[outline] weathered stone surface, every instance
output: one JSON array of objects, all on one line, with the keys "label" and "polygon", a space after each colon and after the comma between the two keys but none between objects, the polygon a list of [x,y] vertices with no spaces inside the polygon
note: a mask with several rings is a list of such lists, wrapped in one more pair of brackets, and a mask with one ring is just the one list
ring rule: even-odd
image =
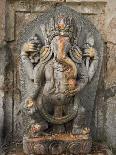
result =
[{"label": "weathered stone surface", "polygon": [[116,43],[116,39],[115,35],[116,31],[116,25],[115,27],[116,23],[116,1],[112,0],[108,0],[108,3],[106,7],[106,16],[105,20],[106,26],[107,40],[108,41],[115,43]]},{"label": "weathered stone surface", "polygon": [[4,87],[5,79],[5,68],[7,63],[6,62],[6,52],[5,37],[5,15],[6,5],[6,1],[4,0],[5,1],[0,1],[0,154],[2,154],[2,148],[1,150],[2,146],[3,130],[4,122],[3,124],[4,120],[4,109],[3,109],[5,97]]},{"label": "weathered stone surface", "polygon": [[115,17],[111,17],[113,18],[111,19],[108,27],[107,38],[108,41],[116,44],[116,36],[115,38],[116,34],[116,16],[113,16]]},{"label": "weathered stone surface", "polygon": [[2,1],[0,1],[0,44],[5,38],[5,16],[6,4],[6,0]]},{"label": "weathered stone surface", "polygon": [[7,47],[5,43],[4,43],[2,47],[0,47],[0,153],[1,155],[1,150],[2,146],[1,146],[3,143],[4,142],[3,139],[4,123],[5,119],[5,112],[4,108],[6,97],[5,99],[6,95],[5,91],[6,87],[5,83],[6,77],[5,78],[6,72],[6,68],[8,64],[9,60],[8,62],[8,58]]},{"label": "weathered stone surface", "polygon": [[9,4],[9,6],[13,9],[14,7],[15,11],[23,11],[21,12],[25,11],[23,12],[27,11],[30,12],[31,10],[31,6],[33,5],[33,1],[31,0],[21,0],[17,1],[13,1],[15,2],[11,1]]},{"label": "weathered stone surface", "polygon": [[106,60],[105,85],[105,92],[104,97],[105,103],[107,106],[106,114],[106,118],[105,123],[104,121],[106,134],[107,143],[114,148],[116,148],[116,110],[115,112],[116,106],[116,70],[116,1],[112,0],[108,0],[108,4],[106,8],[106,24],[107,42],[107,55]]},{"label": "weathered stone surface", "polygon": [[[37,16],[43,14],[41,13],[37,13],[39,12],[34,13],[30,13],[24,12],[26,13],[22,12],[16,12],[16,16],[15,17],[16,21],[16,25],[15,25],[17,30],[16,33],[15,39],[17,40],[19,36],[20,32],[25,25],[26,25],[33,20],[37,18]],[[15,50],[17,50],[16,47]]]},{"label": "weathered stone surface", "polygon": [[[116,78],[115,65],[115,50],[116,36],[115,31],[116,33],[115,26],[115,20],[116,1],[114,0],[67,0],[66,4],[70,7],[83,14],[90,20],[103,35],[105,43],[106,42],[108,42],[107,47],[107,53],[106,50],[104,51],[105,61],[104,70],[105,68],[105,76],[102,70],[102,82],[100,83],[101,87],[99,90],[99,93],[97,93],[99,100],[97,100],[98,105],[96,111],[97,115],[96,117],[97,121],[98,121],[96,125],[97,129],[97,133],[94,133],[99,135],[99,140],[107,141],[111,146],[113,144],[114,149],[116,147],[114,141],[114,136],[115,130],[113,124],[114,123],[107,123],[108,132],[109,132],[109,128],[111,128],[111,124],[113,126],[110,134],[112,138],[107,137],[106,130],[105,125],[106,127],[106,122],[110,122],[110,118],[112,121],[115,115],[112,107],[114,103],[114,90]],[[11,12],[9,11],[10,21],[14,22],[18,21],[16,25],[16,28],[14,23],[10,24],[14,26],[14,28],[11,26],[10,27],[12,31],[14,29],[15,30],[12,34],[14,33],[16,37],[17,38],[22,27],[30,21],[37,17],[37,14],[39,14],[39,12],[43,12],[50,7],[51,7],[51,3],[54,8],[54,4],[58,2],[58,0],[53,0],[52,3],[50,0],[46,1],[42,0],[38,1],[32,1],[24,0],[16,1],[11,0],[6,2],[10,2],[11,11],[13,10],[17,11],[16,14],[16,19],[11,15],[10,14]],[[6,104],[9,108],[8,107],[6,111],[7,115],[6,118],[7,122],[7,126],[10,126],[9,129],[11,131],[12,122],[11,120],[14,116],[12,116],[12,106],[13,100],[11,99],[13,94],[8,95],[8,93],[7,92],[5,99]],[[4,39],[5,35],[5,31],[3,31],[5,27],[5,17],[2,15],[5,15],[5,1],[1,0],[0,3],[0,41]],[[17,60],[19,56],[19,54],[17,50],[16,49],[17,45],[13,41],[10,45],[15,64],[19,62]],[[17,86],[19,80],[18,75],[18,64],[14,74],[15,82],[15,86]],[[13,76],[12,72],[8,74],[9,80],[9,84],[12,85],[12,80]],[[111,110],[112,117],[106,117],[107,110],[108,108],[110,112]],[[20,95],[16,94],[15,100],[16,108],[18,107],[17,97]],[[15,109],[15,125],[17,121],[16,115],[16,111]],[[106,6],[106,1],[108,1],[107,5]],[[2,76],[1,79],[5,79]],[[112,103],[112,106],[109,104]],[[7,3],[8,7],[9,3]],[[105,13],[105,9],[106,7],[106,11]],[[1,85],[5,82],[1,83]],[[2,101],[3,103],[3,99],[2,97]],[[10,32],[9,34],[11,34],[11,31]],[[0,93],[3,94],[3,92]],[[98,94],[100,93],[101,95]],[[105,102],[104,100],[105,97]]]},{"label": "weathered stone surface", "polygon": [[41,0],[44,2],[65,2],[65,0]]},{"label": "weathered stone surface", "polygon": [[[101,145],[103,144],[97,146],[97,143],[96,146],[93,146],[93,151],[92,152],[87,154],[88,155],[116,155],[111,153],[113,152],[105,145]],[[17,147],[13,150],[10,150],[8,154],[6,155],[25,155],[22,150],[22,147]],[[64,152],[63,154],[61,153],[60,155],[64,155]]]},{"label": "weathered stone surface", "polygon": [[78,12],[82,13],[83,15],[89,19],[100,32],[102,35],[103,39],[107,38],[106,37],[106,32],[104,28],[105,26],[105,15],[104,17],[105,11],[105,5],[103,4],[98,3],[96,4],[97,3],[92,4],[88,3],[86,5],[86,3],[78,5],[79,4],[73,3],[66,3],[66,7],[67,6],[77,11]]},{"label": "weathered stone surface", "polygon": [[102,2],[106,3],[108,1],[106,0],[66,0],[66,2],[88,2],[86,3],[93,2],[91,3],[98,2]]},{"label": "weathered stone surface", "polygon": [[[116,95],[113,96],[108,99],[107,100],[106,102],[107,104],[106,120],[106,126],[105,124],[106,133],[108,141],[109,146],[110,145],[112,144],[112,145],[115,149],[116,143]],[[114,94],[116,94],[116,88],[114,91]]]},{"label": "weathered stone surface", "polygon": [[116,86],[116,45],[112,42],[108,42],[107,45],[107,64],[106,62],[107,72],[105,73],[106,77],[105,75],[105,81],[106,89],[112,87],[112,86]]},{"label": "weathered stone surface", "polygon": [[51,7],[55,5],[55,3],[53,2],[49,3],[51,2],[47,3],[43,3],[43,4],[38,2],[37,0],[33,5],[33,8],[31,10],[34,12],[38,12],[38,10],[41,14],[42,13],[47,10],[51,8]]},{"label": "weathered stone surface", "polygon": [[70,7],[78,12],[82,13],[83,14],[94,15],[103,13],[102,14],[105,12],[105,5],[104,4],[96,3],[98,4],[94,3],[93,4],[89,3],[83,3],[85,4],[81,3],[80,4],[79,6],[77,3],[67,3],[64,5],[68,5],[66,6]]},{"label": "weathered stone surface", "polygon": [[28,1],[28,4],[27,1],[23,0],[21,1],[16,1],[12,4],[14,5],[10,7],[13,8],[15,8],[15,11],[22,12],[32,12],[30,13],[35,12],[37,11],[42,12],[49,8],[50,8],[50,6],[55,4],[57,2],[55,1],[50,1],[52,2],[48,1],[47,2],[43,1],[34,1],[32,0]]},{"label": "weathered stone surface", "polygon": [[[96,93],[97,86],[99,78],[102,60],[103,48],[103,43],[101,39],[100,35],[93,25],[87,20],[82,16],[69,8],[62,6],[58,6],[60,7],[53,8],[51,11],[47,12],[41,16],[39,17],[28,25],[21,34],[22,34],[19,43],[18,41],[19,49],[20,51],[22,46],[25,42],[28,42],[28,40],[31,36],[35,34],[35,33],[38,34],[42,41],[44,41],[45,37],[42,33],[40,28],[40,24],[45,24],[49,19],[55,15],[56,16],[58,16],[62,11],[62,14],[67,16],[67,15],[74,18],[75,22],[75,24],[78,28],[78,36],[77,34],[78,41],[77,39],[78,45],[81,49],[83,45],[86,37],[89,32],[92,32],[92,36],[93,35],[96,42],[95,44],[95,48],[97,51],[98,55],[99,65],[97,69],[94,77],[92,80],[81,93],[80,97],[81,101],[81,105],[83,105],[86,110],[86,114],[83,116],[86,116],[86,118],[84,122],[85,126],[90,127],[91,125],[92,116],[92,112],[94,107],[94,101]],[[22,72],[21,81],[24,81],[25,84],[22,85],[23,87],[21,91],[23,92],[22,97],[24,100],[24,94],[25,96],[29,95],[29,94],[33,87],[33,85],[31,85],[31,89],[27,89],[27,88],[30,84],[30,81],[25,78],[25,74],[26,73]],[[25,126],[29,124],[29,123],[26,118],[24,118],[25,122]],[[75,124],[77,120],[75,120]],[[76,102],[78,103],[77,100]],[[32,84],[32,81],[31,82]]]},{"label": "weathered stone surface", "polygon": [[[6,41],[13,41],[15,38],[15,13],[14,8],[13,8],[9,5],[6,12],[8,12],[6,14],[7,18],[6,23]],[[9,13],[10,11],[10,15]]]}]

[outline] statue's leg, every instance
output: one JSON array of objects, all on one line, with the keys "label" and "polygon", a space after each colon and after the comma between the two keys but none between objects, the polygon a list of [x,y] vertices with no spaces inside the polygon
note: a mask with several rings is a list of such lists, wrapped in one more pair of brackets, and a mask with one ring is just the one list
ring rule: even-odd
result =
[{"label": "statue's leg", "polygon": [[81,104],[79,99],[77,95],[74,100],[75,103],[76,101],[78,108],[77,116],[72,120],[72,133],[75,134],[80,134],[81,133],[83,128],[85,128],[85,123],[86,125],[85,119],[86,121],[85,109]]},{"label": "statue's leg", "polygon": [[39,110],[38,109],[35,105],[34,103],[32,106],[28,107],[24,105],[23,111],[25,114],[27,119],[26,126],[26,135],[30,137],[34,137],[39,135],[43,135],[44,133],[44,129],[45,131],[48,127],[48,123],[44,120],[40,114]]},{"label": "statue's leg", "polygon": [[[66,122],[64,126],[65,126],[65,129],[66,133],[71,133],[72,129],[73,121],[71,120],[72,121]],[[72,104],[66,105],[64,107],[65,115],[69,115],[67,114],[72,113],[72,109],[73,103]]]},{"label": "statue's leg", "polygon": [[[27,132],[28,136],[34,137],[42,135],[46,135],[46,133],[44,132],[48,127],[48,123],[43,119],[39,113],[40,112],[37,113],[37,112],[32,115],[33,116],[28,115],[29,118],[30,116],[29,120],[30,118],[30,123],[28,127],[28,134]],[[36,116],[37,115],[37,118]]]},{"label": "statue's leg", "polygon": [[85,128],[86,122],[85,123],[86,118],[85,120],[86,115],[85,114],[85,110],[83,106],[79,105],[78,109],[79,107],[77,115],[74,119],[72,125],[72,133],[75,134],[80,134],[81,133],[83,128]]},{"label": "statue's leg", "polygon": [[36,135],[44,135],[48,134],[44,132],[47,128],[48,130],[48,124],[45,120],[44,117],[43,119],[38,109],[32,116],[31,118],[35,121],[34,122],[31,127],[33,131]]}]

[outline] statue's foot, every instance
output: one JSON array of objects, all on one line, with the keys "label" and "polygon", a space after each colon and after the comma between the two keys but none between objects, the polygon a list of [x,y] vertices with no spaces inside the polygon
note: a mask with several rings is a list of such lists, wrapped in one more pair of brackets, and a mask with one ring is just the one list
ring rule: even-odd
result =
[{"label": "statue's foot", "polygon": [[44,132],[43,132],[42,131],[38,133],[37,136],[47,136],[51,134]]},{"label": "statue's foot", "polygon": [[81,132],[82,132],[83,135],[90,134],[90,128],[86,128],[88,127],[84,128],[83,128]]},{"label": "statue's foot", "polygon": [[81,134],[81,130],[83,130],[77,127],[74,127],[72,131],[72,134],[77,135]]},{"label": "statue's foot", "polygon": [[74,134],[79,135],[89,135],[90,133],[90,128],[81,128],[83,129],[79,128],[73,128],[72,133],[72,134],[76,135]]},{"label": "statue's foot", "polygon": [[25,103],[23,107],[23,111],[30,115],[33,115],[38,109],[38,108],[35,101],[30,97],[26,99],[25,102]]},{"label": "statue's foot", "polygon": [[40,132],[33,133],[28,137],[31,138],[36,138],[44,136],[42,137],[44,137],[49,135],[50,134],[42,131],[38,131]]},{"label": "statue's foot", "polygon": [[43,131],[48,128],[48,123],[46,122],[41,122],[37,123],[32,124],[32,127],[31,125],[32,130],[36,132],[41,131]]},{"label": "statue's foot", "polygon": [[44,134],[44,129],[45,131],[48,127],[48,124],[45,122],[39,122],[41,123],[36,123],[32,124],[30,128],[30,132],[32,136],[32,137],[36,137],[41,135],[42,136],[46,134],[45,132]]}]

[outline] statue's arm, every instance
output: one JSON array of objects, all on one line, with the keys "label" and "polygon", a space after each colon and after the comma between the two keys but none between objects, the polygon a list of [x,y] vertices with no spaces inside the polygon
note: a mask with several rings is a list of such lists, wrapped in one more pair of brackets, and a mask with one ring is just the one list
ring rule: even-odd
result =
[{"label": "statue's arm", "polygon": [[24,44],[21,51],[21,57],[23,65],[28,76],[30,80],[34,81],[34,66],[32,62],[29,58],[31,56],[35,57],[34,56],[34,54],[38,53],[38,49],[39,41],[35,36],[34,38],[31,38],[33,39],[25,43]]},{"label": "statue's arm", "polygon": [[90,82],[96,70],[98,63],[98,59],[97,50],[96,52],[95,48],[91,47],[88,47],[84,52],[83,57],[87,71],[88,71],[89,80]]},{"label": "statue's arm", "polygon": [[43,63],[38,63],[34,68],[33,72],[34,78],[34,83],[40,83],[40,80],[41,82],[43,77],[44,79],[44,74],[45,64]]},{"label": "statue's arm", "polygon": [[[35,68],[32,68],[32,66],[30,66],[32,70],[31,69],[31,73],[29,69],[28,71],[29,71],[28,73],[30,77],[30,74],[32,74],[32,78],[31,76],[30,78],[34,79],[32,80],[33,86],[32,90],[30,90],[30,94],[29,95],[25,101],[25,103],[24,107],[29,110],[30,115],[31,114],[33,114],[38,107],[39,105],[37,101],[37,99],[41,92],[41,90],[43,86],[42,83],[43,85],[42,81],[43,83],[44,69],[43,69],[44,67],[39,64],[41,63],[38,63]],[[22,57],[25,58],[26,58],[27,62],[28,64],[29,62],[27,58],[28,57]],[[26,61],[24,61],[24,66],[26,62]],[[32,110],[30,112],[29,108],[30,109]],[[20,109],[23,107],[21,105],[21,108]],[[18,111],[20,112],[20,110]]]},{"label": "statue's arm", "polygon": [[79,90],[83,89],[86,84],[88,83],[88,79],[89,79],[87,70],[85,66],[84,62],[77,64],[78,72],[78,80],[79,78],[78,84]]},{"label": "statue's arm", "polygon": [[27,75],[28,75],[29,79],[33,81],[34,79],[33,70],[33,66],[31,62],[28,57],[29,56],[23,55],[21,55],[21,59],[25,70]]},{"label": "statue's arm", "polygon": [[38,96],[43,86],[44,80],[44,65],[39,63],[40,64],[36,64],[38,65],[34,68],[33,73],[33,79],[34,77],[33,82],[34,90],[32,92],[30,97],[33,99],[36,99]]},{"label": "statue's arm", "polygon": [[37,51],[36,47],[34,46],[36,45],[30,42],[26,42],[28,43],[24,43],[23,47],[22,45],[21,53],[21,57],[23,65],[28,77],[29,77],[29,79],[33,81],[34,79],[33,71],[34,69],[33,70],[34,67],[32,63],[29,58],[29,55],[32,53]]},{"label": "statue's arm", "polygon": [[76,45],[74,46],[73,47],[73,53],[71,50],[70,55],[70,56],[75,63],[77,68],[77,82],[78,90],[77,88],[78,93],[82,88],[83,90],[83,88],[88,82],[89,76],[88,78],[88,73],[87,68],[83,60],[83,54],[81,53],[83,53],[80,48]]},{"label": "statue's arm", "polygon": [[96,49],[94,47],[94,38],[92,34],[90,33],[88,33],[87,37],[86,42],[83,46],[83,50],[84,48],[83,53],[83,58],[85,62],[85,65],[87,69],[89,78],[89,80],[90,82],[96,70],[98,63],[98,57]]},{"label": "statue's arm", "polygon": [[95,73],[96,69],[98,65],[98,57],[97,52],[96,52],[92,61],[89,68],[88,73],[89,77],[89,81],[91,81],[92,78]]}]

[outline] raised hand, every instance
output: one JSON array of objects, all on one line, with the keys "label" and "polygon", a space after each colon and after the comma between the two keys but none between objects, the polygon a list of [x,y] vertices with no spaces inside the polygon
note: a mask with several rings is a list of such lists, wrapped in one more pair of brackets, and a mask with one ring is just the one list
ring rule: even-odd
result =
[{"label": "raised hand", "polygon": [[95,49],[93,47],[89,47],[86,51],[87,52],[82,55],[92,58],[96,57],[95,56]]},{"label": "raised hand", "polygon": [[38,45],[34,43],[28,42],[24,44],[22,48],[21,55],[25,55],[28,56],[33,53],[36,52],[37,52],[37,47]]},{"label": "raised hand", "polygon": [[37,106],[34,100],[30,97],[25,100],[24,108],[28,113],[28,114],[32,115],[37,109]]}]

